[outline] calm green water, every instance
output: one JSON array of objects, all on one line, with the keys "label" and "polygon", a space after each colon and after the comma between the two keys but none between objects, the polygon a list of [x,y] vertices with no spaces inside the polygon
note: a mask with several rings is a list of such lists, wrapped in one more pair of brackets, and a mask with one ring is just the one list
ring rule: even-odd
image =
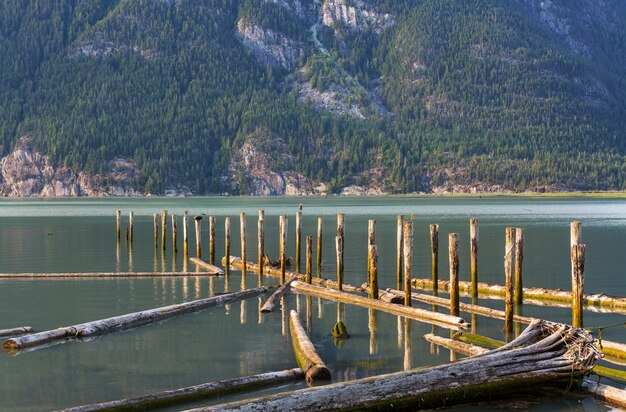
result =
[{"label": "calm green water", "polygon": [[[223,256],[224,217],[231,216],[233,238],[231,254],[239,256],[239,211],[247,214],[249,260],[256,260],[256,218],[258,209],[266,211],[266,250],[272,257],[277,255],[278,215],[289,214],[288,254],[294,256],[296,204],[303,203],[303,234],[316,235],[318,216],[324,218],[323,272],[334,279],[334,236],[337,212],[346,213],[345,271],[347,283],[360,284],[365,281],[367,219],[376,219],[376,242],[379,249],[380,287],[395,287],[395,257],[396,215],[400,213],[414,222],[414,276],[427,277],[430,273],[429,223],[440,224],[440,276],[447,278],[447,232],[458,232],[461,236],[461,280],[469,280],[469,217],[478,217],[480,226],[479,277],[483,282],[503,283],[504,227],[513,226],[525,228],[524,286],[570,288],[569,221],[583,221],[582,238],[587,247],[585,291],[626,296],[625,268],[626,264],[626,199],[456,198],[412,197],[392,198],[202,198],[90,199],[15,201],[0,201],[0,272],[39,272],[182,271],[182,212],[217,216],[217,256]],[[295,367],[295,362],[286,325],[289,310],[299,307],[303,318],[308,318],[312,340],[331,369],[335,382],[450,361],[450,352],[433,350],[421,336],[432,331],[432,326],[411,321],[407,328],[397,317],[325,301],[289,295],[283,311],[260,317],[258,311],[261,299],[254,299],[83,342],[70,342],[14,356],[0,355],[0,410],[48,410],[139,395],[211,381]],[[258,276],[234,271],[229,277],[147,278],[136,279],[0,280],[0,329],[30,324],[39,331],[180,302],[257,285]],[[165,254],[153,251],[152,214],[164,208],[179,216],[179,253],[174,257],[169,237]],[[521,404],[533,410],[596,410],[604,408],[591,400],[543,399]],[[115,240],[115,209],[123,210],[123,227],[127,226],[127,211],[135,212],[135,238],[132,254],[123,241],[118,249]],[[571,314],[566,309],[525,306],[522,313],[569,323]],[[625,315],[585,312],[586,327],[625,322]],[[478,317],[477,332],[502,340],[502,322]],[[338,348],[329,334],[339,314],[352,337]],[[606,329],[602,337],[626,343],[626,328]],[[202,225],[204,252],[208,243],[208,218]],[[502,301],[481,300],[480,304],[502,309]],[[194,235],[190,226],[190,243],[193,255]],[[507,408],[512,405],[492,404],[493,409]],[[280,390],[303,386],[287,385]]]}]

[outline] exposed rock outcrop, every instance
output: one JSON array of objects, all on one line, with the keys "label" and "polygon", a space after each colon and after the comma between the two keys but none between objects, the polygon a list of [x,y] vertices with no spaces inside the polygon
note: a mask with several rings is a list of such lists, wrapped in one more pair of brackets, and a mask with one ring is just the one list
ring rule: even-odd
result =
[{"label": "exposed rock outcrop", "polygon": [[312,24],[316,21],[319,11],[319,6],[315,0],[263,0],[267,3],[271,3],[276,4],[291,12],[301,20],[308,22]]},{"label": "exposed rock outcrop", "polygon": [[393,17],[389,14],[380,13],[372,9],[367,9],[363,1],[357,0],[353,2],[353,5],[347,5],[345,0],[325,0],[322,6],[322,20],[324,25],[334,28],[338,26],[343,27],[353,31],[372,31],[378,34],[387,27],[393,24]]},{"label": "exposed rock outcrop", "polygon": [[21,138],[13,151],[5,157],[0,160],[0,195],[11,197],[52,197],[75,196],[132,196],[141,194],[134,189],[134,184],[139,173],[135,164],[131,161],[123,159],[116,159],[108,163],[105,168],[105,173],[93,175],[83,172],[77,172],[67,167],[54,167],[47,157],[34,150],[31,136],[26,136]]},{"label": "exposed rock outcrop", "polygon": [[240,42],[253,53],[256,58],[263,64],[283,68],[289,70],[293,70],[296,66],[297,61],[299,57],[304,55],[305,51],[304,44],[288,37],[283,33],[267,28],[260,27],[260,26],[244,19],[240,19],[237,23],[237,31],[236,35]]}]

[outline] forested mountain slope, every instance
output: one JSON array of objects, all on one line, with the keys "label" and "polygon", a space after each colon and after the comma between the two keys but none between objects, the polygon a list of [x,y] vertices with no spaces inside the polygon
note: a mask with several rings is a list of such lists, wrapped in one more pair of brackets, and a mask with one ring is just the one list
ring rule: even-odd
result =
[{"label": "forested mountain slope", "polygon": [[315,193],[401,193],[421,191],[524,191],[529,190],[626,189],[626,3],[619,0],[479,0],[468,2],[445,0],[88,0],[29,1],[5,0],[0,6],[0,191],[5,195],[74,195],[168,193],[310,194]]}]

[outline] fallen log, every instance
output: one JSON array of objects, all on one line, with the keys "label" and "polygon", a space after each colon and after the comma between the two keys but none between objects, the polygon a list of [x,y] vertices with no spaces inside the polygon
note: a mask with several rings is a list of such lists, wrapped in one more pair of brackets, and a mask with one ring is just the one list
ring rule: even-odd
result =
[{"label": "fallen log", "polygon": [[599,354],[593,345],[593,339],[587,331],[567,326],[540,321],[535,321],[519,337],[504,347],[450,364],[377,376],[344,383],[339,383],[254,399],[203,408],[197,410],[288,410],[292,411],[327,410],[349,410],[371,408],[388,408],[407,409],[448,407],[458,404],[507,396],[513,393],[527,393],[541,390],[547,385],[568,387],[573,379],[580,379],[592,368]]},{"label": "fallen log", "polygon": [[[532,288],[526,288],[523,288],[523,295],[524,303],[533,303],[533,299],[548,303],[554,302],[563,304],[567,307],[571,307],[572,298],[571,292],[558,289]],[[588,307],[600,307],[618,313],[626,314],[626,297],[611,296],[602,293],[598,294],[583,294],[583,303]],[[478,283],[478,290],[481,297],[504,298],[506,291],[505,285],[495,285],[484,283]],[[432,290],[433,286],[433,281],[429,279],[412,279],[411,284],[413,288],[424,290]],[[464,281],[459,283],[459,289],[466,296],[470,296],[471,288],[471,282]],[[442,280],[438,280],[438,289],[441,291],[449,292],[450,282]]]},{"label": "fallen log", "polygon": [[[404,304],[404,295],[398,295],[391,293],[387,290],[379,289],[378,292],[378,299],[388,303]],[[362,290],[363,289],[370,295],[370,289],[369,284],[365,283],[361,285]]]},{"label": "fallen log", "polygon": [[432,334],[424,334],[424,339],[429,342],[445,347],[453,351],[469,356],[475,356],[486,352],[489,350],[484,348],[474,345],[458,341],[451,339],[445,338]]},{"label": "fallen log", "polygon": [[112,332],[159,321],[183,314],[195,312],[206,308],[230,303],[257,296],[266,292],[267,288],[261,287],[188,302],[117,316],[101,320],[70,326],[5,340],[2,346],[3,351],[11,353],[26,348],[38,346],[54,341],[62,341],[68,339],[78,339]]},{"label": "fallen log", "polygon": [[448,329],[457,330],[464,328],[468,328],[469,324],[462,318],[410,307],[406,306],[402,306],[343,292],[327,288],[307,284],[300,281],[293,281],[292,288],[299,291],[340,302],[353,304],[362,307],[375,309],[396,315],[400,315],[411,319],[440,326]]},{"label": "fallen log", "polygon": [[304,328],[297,312],[293,310],[290,313],[290,330],[295,356],[300,367],[304,370],[306,382],[309,383],[318,381],[331,380],[332,376],[330,371],[317,353]]},{"label": "fallen log", "polygon": [[280,300],[280,299],[289,289],[291,284],[296,278],[292,277],[278,288],[267,300],[260,310],[261,313],[268,313],[272,312],[275,306]]},{"label": "fallen log", "polygon": [[626,391],[613,387],[595,382],[589,379],[584,379],[581,385],[581,389],[585,392],[597,397],[610,404],[624,408],[626,408]]},{"label": "fallen log", "polygon": [[181,272],[101,272],[79,273],[0,273],[0,278],[8,279],[17,278],[37,279],[62,278],[124,278],[147,277],[172,277],[195,276],[213,276],[213,274],[208,272],[197,272],[183,271]]},{"label": "fallen log", "polygon": [[116,411],[124,411],[145,410],[174,405],[215,397],[222,396],[227,394],[241,392],[262,387],[266,387],[290,381],[304,378],[304,372],[301,368],[267,373],[213,382],[167,391],[131,398],[75,407],[63,410],[66,412]]},{"label": "fallen log", "polygon": [[208,273],[216,275],[224,275],[225,271],[222,269],[218,267],[204,261],[198,258],[192,257],[193,258],[189,258],[189,261],[193,263],[206,270]]},{"label": "fallen log", "polygon": [[20,327],[16,328],[0,330],[0,338],[21,336],[33,333],[33,331],[32,327],[28,326],[23,326],[25,327]]}]

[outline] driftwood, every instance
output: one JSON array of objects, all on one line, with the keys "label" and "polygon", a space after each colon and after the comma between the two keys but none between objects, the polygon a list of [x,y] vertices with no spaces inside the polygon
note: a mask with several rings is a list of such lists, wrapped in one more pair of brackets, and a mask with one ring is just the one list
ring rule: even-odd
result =
[{"label": "driftwood", "polygon": [[272,312],[275,306],[280,300],[280,299],[289,289],[291,284],[296,278],[292,277],[278,288],[267,300],[260,310],[261,313],[268,313]]},{"label": "driftwood", "polygon": [[195,312],[210,307],[226,304],[260,295],[266,292],[266,288],[262,287],[188,302],[152,309],[71,326],[51,330],[6,340],[2,346],[3,351],[11,353],[23,349],[42,345],[54,341],[62,341],[68,339],[90,337],[138,326],[159,321],[183,314]]},{"label": "driftwood", "polygon": [[294,351],[298,364],[304,371],[307,383],[332,379],[331,372],[317,353],[304,328],[297,312],[293,310],[290,313],[290,330]]},{"label": "driftwood", "polygon": [[[378,299],[388,303],[404,304],[404,295],[397,295],[386,290],[380,289],[378,291]],[[368,283],[364,283],[360,286],[370,295],[370,289]]]},{"label": "driftwood", "polygon": [[20,327],[16,328],[0,330],[0,338],[21,336],[33,333],[33,331],[32,327],[28,326],[23,326],[25,327]]},{"label": "driftwood", "polygon": [[185,271],[181,272],[104,272],[82,273],[0,273],[0,278],[24,278],[33,279],[42,278],[40,279],[49,278],[123,278],[146,277],[170,277],[193,276],[211,276],[214,274],[207,272],[194,272]]},{"label": "driftwood", "polygon": [[[546,304],[563,304],[567,307],[571,307],[572,297],[571,292],[558,289],[532,288],[525,287],[523,290],[523,297],[524,303],[528,303],[535,304],[536,301],[540,301]],[[611,296],[600,293],[601,294],[583,294],[583,303],[588,307],[600,307],[611,312],[626,314],[626,297]],[[478,283],[478,290],[481,297],[487,297],[499,299],[503,299],[506,292],[505,286],[501,285],[495,285],[484,283]],[[428,279],[412,279],[411,283],[413,288],[424,290],[432,290],[433,286],[432,280]],[[471,286],[471,282],[461,281],[459,284],[459,290],[466,296],[470,296]],[[438,280],[438,288],[440,291],[449,292],[449,281]]]},{"label": "driftwood", "polygon": [[305,293],[310,294],[344,303],[348,303],[367,308],[379,310],[396,315],[400,315],[411,319],[440,326],[449,329],[456,330],[469,327],[469,323],[461,318],[411,307],[402,306],[339,291],[307,284],[300,281],[294,281],[291,288]]},{"label": "driftwood", "polygon": [[623,390],[613,387],[595,382],[589,379],[584,379],[581,385],[581,389],[585,392],[597,397],[610,404],[624,408],[626,408],[626,390]]},{"label": "driftwood", "polygon": [[567,387],[573,379],[580,379],[592,368],[599,354],[593,345],[593,339],[589,333],[581,329],[540,321],[532,323],[519,337],[504,347],[450,364],[366,378],[355,381],[305,389],[288,393],[208,407],[200,410],[288,410],[292,411],[329,410],[349,410],[371,408],[388,408],[409,409],[447,407],[457,404],[491,399],[495,397],[540,390],[546,385]]},{"label": "driftwood", "polygon": [[75,407],[64,410],[64,412],[116,411],[146,410],[171,405],[175,405],[220,396],[231,393],[242,392],[247,390],[270,386],[290,381],[304,378],[304,372],[301,368],[267,373],[202,384],[184,388],[156,393],[137,397]]},{"label": "driftwood", "polygon": [[189,261],[193,263],[206,270],[208,273],[216,275],[224,275],[225,271],[222,269],[218,267],[208,263],[198,258],[192,258],[189,258]]}]

